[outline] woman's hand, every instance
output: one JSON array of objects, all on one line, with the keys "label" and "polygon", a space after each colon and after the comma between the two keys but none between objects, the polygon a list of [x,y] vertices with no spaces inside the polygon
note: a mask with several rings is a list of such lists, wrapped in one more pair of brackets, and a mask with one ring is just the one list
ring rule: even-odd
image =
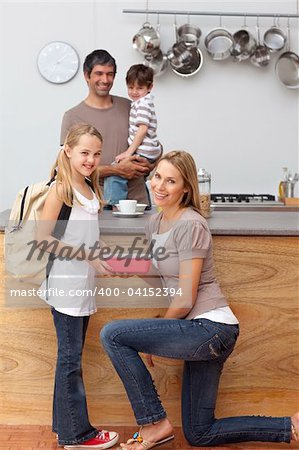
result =
[{"label": "woman's hand", "polygon": [[111,275],[114,273],[111,267],[106,261],[100,259],[100,258],[96,258],[92,260],[88,260],[88,263],[95,269],[98,274],[103,275]]}]

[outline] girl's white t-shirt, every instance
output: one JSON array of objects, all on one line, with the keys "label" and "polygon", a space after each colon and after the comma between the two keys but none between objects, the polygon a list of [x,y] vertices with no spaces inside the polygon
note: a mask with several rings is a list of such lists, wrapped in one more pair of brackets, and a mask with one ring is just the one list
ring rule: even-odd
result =
[{"label": "girl's white t-shirt", "polygon": [[[57,258],[55,259],[48,278],[48,282],[44,281],[40,289],[44,292],[43,299],[57,311],[72,316],[89,316],[97,311],[95,296],[95,270],[87,261],[75,259],[66,260]],[[76,195],[81,204],[75,203],[72,208],[71,212],[64,235],[60,239],[65,245],[65,251],[67,254],[67,245],[77,247],[87,250],[95,245],[99,245],[99,231],[98,216],[99,202],[92,190],[93,196],[91,201],[74,189]],[[44,295],[48,288],[48,296]]]}]

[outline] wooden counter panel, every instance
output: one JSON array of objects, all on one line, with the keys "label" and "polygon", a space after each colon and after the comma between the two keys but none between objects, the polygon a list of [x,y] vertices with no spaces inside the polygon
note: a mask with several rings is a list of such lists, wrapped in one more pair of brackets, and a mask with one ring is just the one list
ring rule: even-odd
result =
[{"label": "wooden counter panel", "polygon": [[[217,274],[223,289],[240,321],[241,334],[234,352],[226,363],[221,381],[217,413],[222,416],[244,414],[287,415],[299,409],[299,306],[298,293],[299,239],[290,237],[220,237],[214,237],[214,250]],[[0,382],[0,422],[7,424],[49,424],[51,420],[51,400],[55,365],[56,343],[50,310],[44,307],[26,309],[7,307],[4,301],[4,279],[2,275],[0,289],[0,345],[1,359]],[[163,313],[163,308],[142,309],[121,297],[119,307],[110,308],[108,304],[91,317],[83,360],[86,386],[91,419],[96,423],[123,424],[134,424],[134,419],[125,392],[99,342],[99,331],[106,322],[120,318],[152,317]],[[163,358],[156,358],[156,367],[152,372],[162,400],[175,423],[180,425],[180,395],[182,362]],[[140,280],[122,280],[124,286],[140,285]],[[1,238],[0,264],[3,274],[3,246]],[[105,242],[116,243],[115,236],[106,236]],[[112,280],[105,280],[105,286],[113,285]],[[131,238],[127,237],[128,246]]]}]

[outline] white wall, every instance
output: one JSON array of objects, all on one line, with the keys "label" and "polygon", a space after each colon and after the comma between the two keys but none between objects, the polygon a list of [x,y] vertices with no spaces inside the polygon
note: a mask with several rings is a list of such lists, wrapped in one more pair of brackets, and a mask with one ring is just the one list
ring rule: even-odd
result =
[{"label": "white wall", "polygon": [[[1,110],[0,119],[1,179],[0,183],[1,195],[0,211],[10,206],[18,190],[25,185],[47,178],[59,145],[60,122],[64,111],[80,102],[88,94],[81,71],[69,84],[53,85],[45,81],[37,72],[36,59],[40,49],[49,41],[62,40],[71,43],[78,51],[82,64],[85,56],[96,48],[105,48],[117,59],[118,71],[113,93],[126,96],[125,73],[130,65],[142,61],[142,57],[131,46],[132,37],[146,19],[143,15],[121,13],[123,8],[145,8],[145,1],[113,1],[78,2],[70,1],[0,2],[0,55],[1,61],[0,82]],[[191,16],[191,22],[196,24],[202,29],[201,48],[204,59],[202,69],[193,77],[183,79],[170,71],[156,79],[154,91],[156,108],[159,121],[159,136],[166,150],[183,149],[192,152],[198,165],[206,167],[213,175],[213,192],[276,193],[283,166],[287,166],[293,171],[298,170],[298,91],[289,90],[280,84],[274,73],[276,54],[267,69],[257,69],[249,63],[213,62],[204,50],[204,37],[210,29],[218,26],[218,18]],[[296,0],[254,2],[245,0],[209,2],[197,1],[189,2],[149,1],[150,9],[257,12],[297,13]],[[162,49],[166,51],[174,41],[173,16],[160,16]],[[298,53],[298,19],[291,19],[291,32],[292,49]],[[243,18],[223,18],[223,25],[234,32],[243,24]],[[260,19],[262,32],[272,24],[272,18]],[[177,16],[178,25],[183,24],[187,20],[187,16]],[[247,21],[254,31],[255,19],[249,17]],[[286,19],[281,19],[281,27],[286,28]],[[151,22],[156,23],[156,16],[150,16]]]}]

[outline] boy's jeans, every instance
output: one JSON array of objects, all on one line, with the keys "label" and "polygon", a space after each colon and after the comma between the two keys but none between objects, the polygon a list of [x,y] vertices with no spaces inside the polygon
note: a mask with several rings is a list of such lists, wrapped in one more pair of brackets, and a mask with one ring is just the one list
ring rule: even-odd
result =
[{"label": "boy's jeans", "polygon": [[108,205],[113,205],[118,204],[119,200],[128,199],[128,180],[122,177],[113,175],[105,178],[104,181],[104,198]]}]

